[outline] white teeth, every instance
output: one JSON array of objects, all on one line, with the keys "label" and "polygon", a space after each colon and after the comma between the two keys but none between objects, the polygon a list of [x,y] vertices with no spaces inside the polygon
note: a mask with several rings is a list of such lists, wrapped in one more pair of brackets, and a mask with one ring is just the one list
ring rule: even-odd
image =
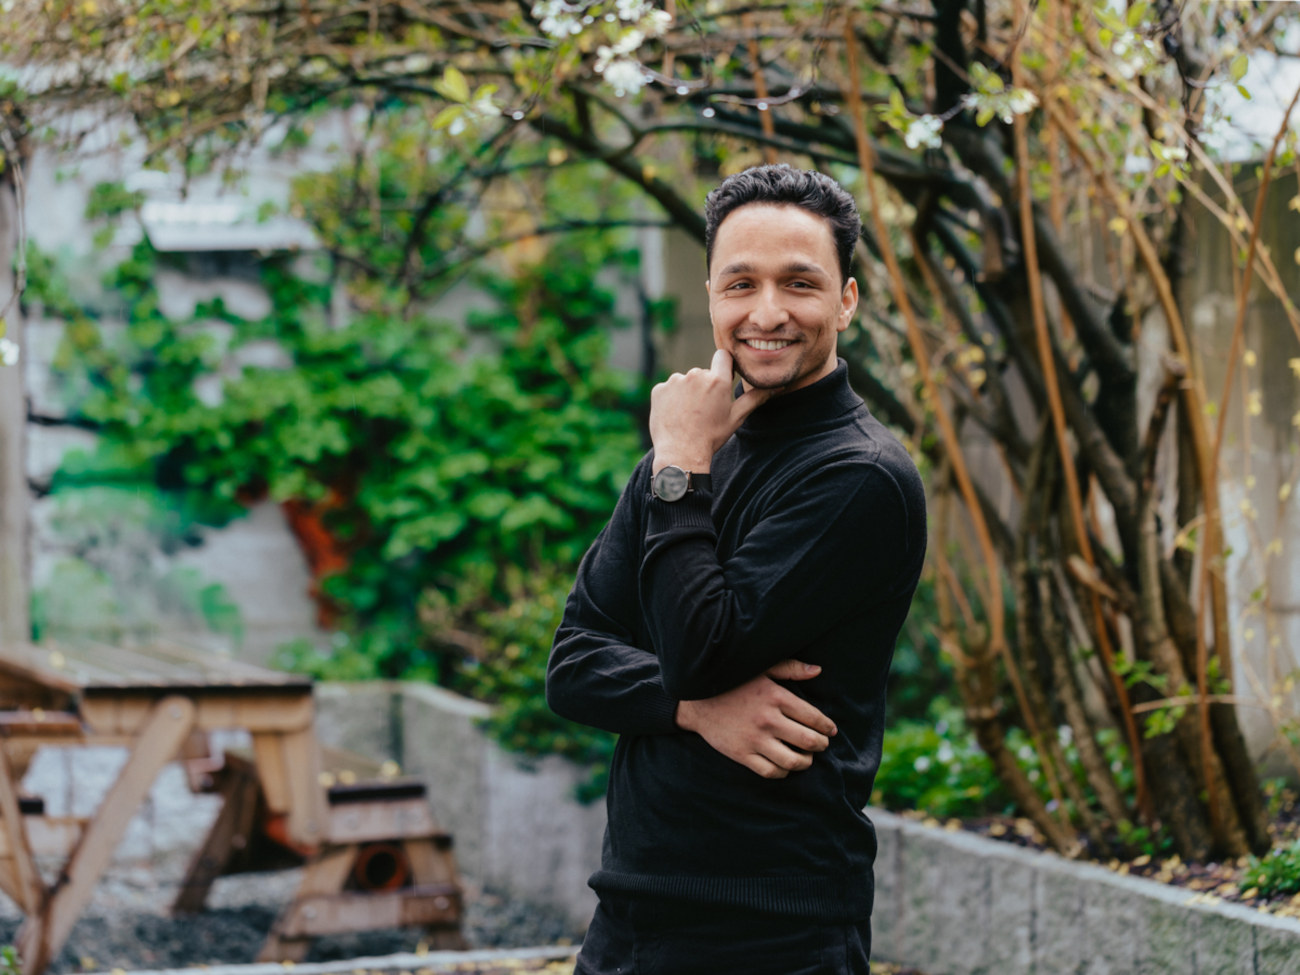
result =
[{"label": "white teeth", "polygon": [[760,351],[777,351],[793,343],[788,341],[745,340],[750,347]]}]

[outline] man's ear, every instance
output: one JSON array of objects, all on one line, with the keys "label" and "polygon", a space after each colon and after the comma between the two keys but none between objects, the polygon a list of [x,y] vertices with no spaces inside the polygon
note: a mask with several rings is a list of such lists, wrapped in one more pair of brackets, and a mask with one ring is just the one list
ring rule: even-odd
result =
[{"label": "man's ear", "polygon": [[842,295],[842,304],[841,315],[837,325],[837,332],[846,330],[856,310],[859,298],[857,282],[855,278],[850,277],[845,285]]}]

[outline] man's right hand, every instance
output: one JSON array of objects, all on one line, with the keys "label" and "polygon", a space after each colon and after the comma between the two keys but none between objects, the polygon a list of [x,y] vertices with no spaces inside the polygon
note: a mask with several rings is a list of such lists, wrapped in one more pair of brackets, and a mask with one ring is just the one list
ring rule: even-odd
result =
[{"label": "man's right hand", "polygon": [[731,690],[712,698],[679,702],[675,719],[679,727],[698,734],[716,751],[766,778],[784,778],[791,772],[809,768],[813,759],[812,754],[826,749],[837,728],[823,712],[774,681],[811,679],[820,673],[820,667],[788,659],[775,665],[765,673]]}]

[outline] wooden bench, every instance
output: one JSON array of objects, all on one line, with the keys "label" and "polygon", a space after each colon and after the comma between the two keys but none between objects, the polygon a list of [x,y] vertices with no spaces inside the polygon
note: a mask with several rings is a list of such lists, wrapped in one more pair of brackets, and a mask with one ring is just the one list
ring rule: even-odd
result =
[{"label": "wooden bench", "polygon": [[320,843],[306,844],[294,839],[287,828],[286,817],[269,806],[251,755],[227,750],[220,767],[210,773],[210,788],[223,796],[222,807],[204,843],[193,858],[172,909],[174,913],[200,912],[216,878],[230,874],[304,867],[303,877],[293,900],[283,909],[258,955],[257,961],[298,961],[306,954],[312,938],[322,935],[411,926],[424,928],[431,947],[460,950],[467,946],[461,933],[462,897],[450,836],[438,828],[429,809],[424,782],[391,774],[383,766],[364,757],[334,749],[323,749],[320,781],[326,797],[326,821]]},{"label": "wooden bench", "polygon": [[[440,947],[460,947],[461,894],[449,838],[435,826],[420,782],[386,777],[362,759],[323,752],[315,735],[312,681],[173,645],[123,647],[85,642],[73,648],[11,644],[0,647],[0,888],[22,908],[25,918],[16,938],[23,975],[38,975],[57,954],[159,772],[178,756],[187,763],[192,785],[204,782],[224,798],[218,817],[192,864],[175,906],[180,911],[201,909],[213,881],[225,872],[303,865],[303,882],[262,949],[261,960],[301,959],[315,935],[421,924]],[[19,785],[34,753],[43,746],[123,745],[129,753],[98,809],[86,819],[48,817],[39,798],[21,795]],[[252,753],[212,758],[207,747],[209,732],[240,728],[252,736]],[[34,862],[38,852],[62,857],[57,882],[47,887]]]}]

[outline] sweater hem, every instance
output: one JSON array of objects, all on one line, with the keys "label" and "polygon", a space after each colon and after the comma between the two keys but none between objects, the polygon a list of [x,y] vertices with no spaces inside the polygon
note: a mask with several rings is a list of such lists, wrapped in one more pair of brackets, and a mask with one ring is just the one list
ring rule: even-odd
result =
[{"label": "sweater hem", "polygon": [[828,922],[861,920],[870,916],[874,898],[874,883],[869,869],[861,876],[805,876],[733,877],[630,874],[601,869],[592,875],[588,883],[602,898],[606,894],[752,910],[757,912],[813,918]]}]

